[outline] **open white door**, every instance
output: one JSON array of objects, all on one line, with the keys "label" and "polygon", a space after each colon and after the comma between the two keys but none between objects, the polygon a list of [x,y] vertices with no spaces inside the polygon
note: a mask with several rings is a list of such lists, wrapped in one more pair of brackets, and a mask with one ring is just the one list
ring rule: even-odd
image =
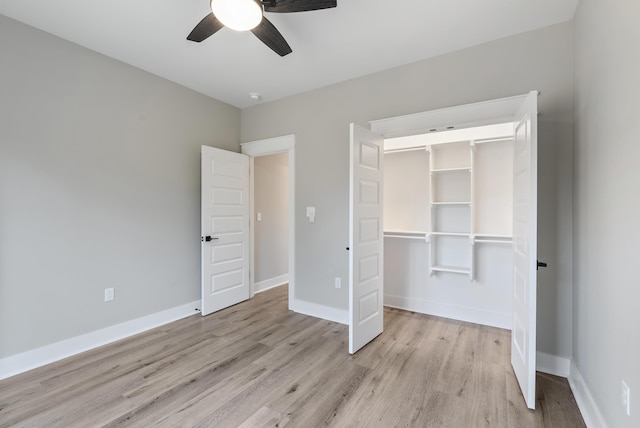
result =
[{"label": "open white door", "polygon": [[526,98],[515,117],[514,138],[514,184],[513,242],[514,258],[513,281],[513,321],[511,351],[511,362],[527,405],[531,409],[535,409],[536,347],[537,242],[537,92],[531,92]]},{"label": "open white door", "polygon": [[351,123],[350,180],[350,212],[349,267],[350,271],[349,290],[349,352],[353,354],[377,336],[383,331],[383,210],[383,138],[362,127]]},{"label": "open white door", "polygon": [[202,305],[201,312],[203,316],[248,299],[250,295],[249,272],[249,156],[202,145],[201,191],[202,275],[201,283],[202,291]]}]

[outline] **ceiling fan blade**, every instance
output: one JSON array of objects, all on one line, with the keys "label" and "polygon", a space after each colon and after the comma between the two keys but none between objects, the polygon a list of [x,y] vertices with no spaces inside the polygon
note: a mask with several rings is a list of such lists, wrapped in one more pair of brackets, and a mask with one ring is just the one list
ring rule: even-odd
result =
[{"label": "ceiling fan blade", "polygon": [[200,42],[206,39],[215,33],[219,30],[225,26],[212,14],[214,13],[210,13],[202,19],[191,32],[187,37],[187,41],[188,40],[196,42]]},{"label": "ceiling fan blade", "polygon": [[337,7],[337,0],[263,0],[264,10],[266,12],[285,13],[309,11],[331,8]]},{"label": "ceiling fan blade", "polygon": [[280,56],[284,56],[292,52],[290,47],[284,38],[271,22],[267,18],[263,17],[262,21],[258,26],[251,30],[260,40]]}]

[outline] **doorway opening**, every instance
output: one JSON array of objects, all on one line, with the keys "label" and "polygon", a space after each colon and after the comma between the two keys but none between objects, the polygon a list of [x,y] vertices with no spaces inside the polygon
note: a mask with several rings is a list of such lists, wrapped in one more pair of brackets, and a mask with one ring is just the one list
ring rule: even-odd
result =
[{"label": "doorway opening", "polygon": [[[250,298],[256,293],[288,282],[288,309],[292,309],[295,298],[295,134],[249,142],[241,144],[241,153],[248,156],[251,174],[250,185],[250,210],[252,217],[250,224],[250,237],[251,259],[250,263],[251,281]],[[275,260],[279,266],[275,269],[265,266]],[[277,230],[268,228],[277,224]],[[286,223],[282,218],[286,214]],[[282,210],[285,203],[287,208]],[[269,240],[276,240],[277,244]],[[266,176],[267,183],[263,182]],[[264,211],[265,206],[268,212]]]},{"label": "doorway opening", "polygon": [[[363,128],[367,135],[367,139],[359,138],[353,131],[355,125],[351,123],[350,242],[349,315],[362,314],[364,298],[356,299],[350,296],[361,296],[368,282],[363,280],[354,267],[366,264],[368,254],[360,250],[357,244],[364,243],[359,232],[367,219],[352,208],[361,202],[359,189],[367,189],[366,183],[355,174],[363,167],[383,172],[384,161],[380,157],[380,146],[371,143],[377,138],[407,137],[452,129],[463,129],[511,122],[513,126],[513,149],[512,248],[513,262],[511,296],[512,306],[511,363],[528,407],[535,409],[537,250],[537,90],[526,95],[506,98],[370,122],[373,133]],[[464,221],[455,224],[441,223],[434,226],[433,219],[444,216],[432,213],[443,207],[458,213],[447,217],[447,221],[464,214],[458,209],[465,205],[471,206],[472,184],[468,186],[468,192],[459,193],[465,181],[457,177],[453,185],[454,193],[448,192],[450,199],[442,199],[438,196],[430,199],[431,219],[430,240],[440,241],[442,236],[458,243],[445,245],[430,244],[428,262],[429,274],[462,274],[474,278],[474,254],[462,260],[451,257],[451,253],[438,254],[437,249],[456,248],[466,239],[472,246],[475,242],[471,212],[467,210],[470,220],[468,230],[457,230]],[[430,156],[430,178],[431,194],[441,195],[443,190],[432,184],[439,181],[434,176],[473,170],[473,155],[469,156],[469,164],[447,166],[448,155],[436,156],[446,162],[434,165],[435,155]],[[350,352],[355,338],[362,336],[363,322],[350,315]],[[369,197],[377,195],[376,201],[382,202],[384,196],[378,189],[383,180],[377,180],[366,193]],[[483,244],[497,244],[489,241],[505,241],[504,237],[491,232],[486,236],[479,237]],[[383,269],[378,269],[373,277],[378,281],[377,295],[384,294]],[[452,152],[465,152],[469,149],[457,143]],[[378,242],[380,235],[368,234],[367,239]],[[376,252],[376,260],[384,259],[384,250]],[[377,162],[361,162],[362,159],[373,159]],[[374,220],[381,221],[384,216],[377,216]],[[403,231],[396,231],[394,239]],[[358,347],[367,343],[359,341]],[[449,266],[449,261],[454,261],[453,266]]]},{"label": "doorway opening", "polygon": [[386,306],[511,330],[513,321],[511,293],[512,268],[513,156],[513,122],[389,139],[385,139],[384,199],[385,275],[384,302]]},{"label": "doorway opening", "polygon": [[289,178],[289,153],[276,154],[254,157],[251,178],[253,182],[252,203],[252,216],[251,229],[253,238],[252,253],[252,266],[251,285],[253,293],[258,293],[289,282],[288,248],[289,242],[289,202],[288,198]]},{"label": "doorway opening", "polygon": [[[295,137],[292,135],[242,144],[242,154],[202,145],[201,174],[201,238],[202,246],[201,257],[202,275],[201,279],[202,315],[204,316],[251,298],[255,292],[288,282],[288,305],[291,310],[295,295],[294,255],[295,251],[294,187],[294,153]],[[281,224],[286,230],[280,238],[282,254],[279,254],[282,272],[273,277],[256,281],[255,220],[258,212],[254,207],[256,159],[265,156],[282,154],[286,157],[277,158],[283,163],[286,159],[286,175],[288,179],[278,191],[281,195],[279,202],[286,211],[286,215],[269,212],[277,220],[287,219]],[[275,189],[266,189],[265,199],[270,199]],[[268,276],[270,272],[262,270],[260,275]],[[261,210],[268,201],[257,208]],[[259,237],[259,243],[267,238]]]}]

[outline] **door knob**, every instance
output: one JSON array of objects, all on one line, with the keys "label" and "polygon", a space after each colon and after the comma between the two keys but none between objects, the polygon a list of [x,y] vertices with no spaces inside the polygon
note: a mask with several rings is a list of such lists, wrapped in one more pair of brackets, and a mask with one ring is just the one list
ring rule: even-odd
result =
[{"label": "door knob", "polygon": [[204,237],[201,237],[201,241],[202,241],[211,242],[209,241],[220,239],[216,237],[213,237],[208,235]]},{"label": "door knob", "polygon": [[547,263],[545,262],[543,262],[537,261],[537,269],[535,270],[539,270],[540,267],[547,267]]}]

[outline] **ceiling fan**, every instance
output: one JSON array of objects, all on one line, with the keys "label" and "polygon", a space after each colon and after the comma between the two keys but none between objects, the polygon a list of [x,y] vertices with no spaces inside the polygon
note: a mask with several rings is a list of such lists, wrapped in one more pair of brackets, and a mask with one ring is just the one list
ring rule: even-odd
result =
[{"label": "ceiling fan", "polygon": [[187,37],[189,41],[202,42],[225,26],[237,31],[250,31],[266,45],[279,55],[284,56],[292,52],[290,47],[282,35],[275,27],[263,14],[264,12],[281,13],[286,13],[310,11],[337,7],[337,0],[211,0],[212,11],[200,21]]}]

